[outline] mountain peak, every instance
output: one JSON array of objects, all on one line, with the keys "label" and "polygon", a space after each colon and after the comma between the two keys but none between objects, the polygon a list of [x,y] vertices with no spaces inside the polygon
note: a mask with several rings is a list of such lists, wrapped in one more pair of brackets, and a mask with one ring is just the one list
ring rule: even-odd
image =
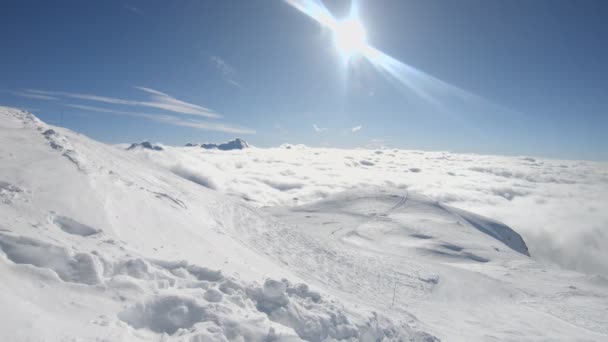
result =
[{"label": "mountain peak", "polygon": [[157,151],[161,151],[165,149],[162,146],[153,144],[148,141],[144,141],[140,143],[133,143],[126,149],[128,150],[132,150],[137,148],[153,150]]},{"label": "mountain peak", "polygon": [[[213,143],[209,143],[201,144],[200,146],[205,149],[217,149],[226,151],[227,150],[240,150],[251,147],[246,141],[239,138],[237,138],[234,140],[223,143],[217,144]],[[187,145],[195,146],[196,145],[190,144]]]}]

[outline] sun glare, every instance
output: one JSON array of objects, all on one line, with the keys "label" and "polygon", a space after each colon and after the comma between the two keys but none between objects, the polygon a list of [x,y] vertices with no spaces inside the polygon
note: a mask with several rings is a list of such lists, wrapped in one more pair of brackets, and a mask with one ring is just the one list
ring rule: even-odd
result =
[{"label": "sun glare", "polygon": [[470,112],[475,107],[478,112],[491,111],[504,113],[505,109],[472,93],[434,77],[394,58],[369,44],[366,30],[360,19],[358,1],[352,0],[349,14],[345,19],[339,20],[333,16],[329,10],[324,6],[322,0],[284,0],[292,6],[316,21],[331,33],[332,42],[345,67],[357,67],[361,64],[355,62],[365,60],[380,73],[400,89],[405,91],[412,92],[419,98],[430,104],[434,108],[443,112],[456,113],[455,106],[465,106],[462,111]]},{"label": "sun glare", "polygon": [[333,28],[332,27],[334,43],[339,52],[344,56],[347,57],[363,53],[367,46],[366,35],[365,29],[360,20],[356,18],[349,18],[342,21],[336,22]]}]

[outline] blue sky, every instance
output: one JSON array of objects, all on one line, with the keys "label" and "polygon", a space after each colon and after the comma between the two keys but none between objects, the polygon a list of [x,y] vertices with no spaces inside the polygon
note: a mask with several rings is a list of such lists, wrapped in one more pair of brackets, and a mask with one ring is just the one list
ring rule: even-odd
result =
[{"label": "blue sky", "polygon": [[[191,0],[177,1],[51,1],[7,0],[0,2],[0,104],[28,109],[49,123],[59,124],[109,143],[140,141],[144,139],[178,145],[188,142],[222,141],[239,136],[259,147],[274,146],[287,142],[319,146],[354,147],[378,144],[401,148],[526,155],[581,159],[608,159],[608,16],[608,1],[502,0],[474,0],[452,1],[426,0],[395,0],[359,1],[357,5],[369,44],[401,63],[410,73],[388,76],[363,57],[346,62],[336,51],[330,31],[283,0],[219,1]],[[348,15],[351,1],[328,1],[322,2],[337,19]],[[431,101],[418,95],[415,90],[423,86]]]}]

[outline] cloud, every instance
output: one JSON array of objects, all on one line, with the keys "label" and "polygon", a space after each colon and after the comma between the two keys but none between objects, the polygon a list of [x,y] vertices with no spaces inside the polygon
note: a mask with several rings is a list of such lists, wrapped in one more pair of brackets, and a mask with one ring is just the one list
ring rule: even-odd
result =
[{"label": "cloud", "polygon": [[351,129],[352,133],[356,133],[362,129],[362,126],[360,125],[358,126],[356,126]]},{"label": "cloud", "polygon": [[21,97],[34,99],[51,101],[55,101],[59,100],[59,98],[52,96],[42,94],[26,92],[22,92],[16,91],[18,92],[10,92],[13,94]]},{"label": "cloud", "polygon": [[99,102],[117,105],[136,106],[152,108],[164,110],[181,114],[200,116],[211,118],[221,118],[221,116],[210,109],[183,101],[160,91],[145,87],[135,87],[138,89],[149,94],[152,101],[146,101],[128,100],[96,95],[65,92],[35,90],[29,89],[25,91],[28,94],[58,98],[64,97],[88,101]]},{"label": "cloud", "polygon": [[381,148],[385,146],[385,141],[382,139],[371,139],[369,142],[365,147],[372,149],[374,149]]},{"label": "cloud", "polygon": [[315,124],[313,124],[313,128],[315,132],[320,133],[327,131],[327,128],[322,128],[318,126]]},{"label": "cloud", "polygon": [[[382,150],[314,148],[301,145],[286,145],[277,149],[251,149],[246,155],[224,154],[201,155],[188,149],[171,150],[177,160],[181,159],[194,170],[205,170],[205,174],[227,193],[244,197],[257,206],[292,205],[296,197],[298,205],[321,199],[329,194],[359,186],[391,186],[422,194],[441,202],[504,222],[523,236],[534,259],[553,262],[565,268],[608,276],[608,212],[604,208],[608,202],[608,163],[600,163],[541,159],[531,160],[527,158],[389,149]],[[369,142],[377,147],[384,145],[382,140],[375,139]]]},{"label": "cloud", "polygon": [[175,116],[167,115],[157,115],[145,113],[118,110],[89,106],[74,104],[66,104],[66,106],[87,111],[92,111],[120,115],[124,115],[143,118],[145,119],[175,126],[189,127],[202,130],[211,131],[240,134],[255,134],[255,131],[247,128],[233,126],[228,124],[209,122],[197,120],[186,120]]},{"label": "cloud", "polygon": [[162,119],[157,121],[165,122],[172,125],[188,127],[194,128],[202,130],[212,131],[216,131],[228,133],[243,134],[255,134],[257,131],[246,128],[236,127],[231,125],[219,123],[214,123],[201,121],[189,120],[184,120],[174,117],[168,117],[167,116],[168,120]]},{"label": "cloud", "polygon": [[151,94],[157,96],[161,97],[165,97],[170,96],[167,94],[151,88],[141,86],[137,86],[136,88],[143,91]]},{"label": "cloud", "polygon": [[[145,101],[129,100],[89,94],[28,89],[22,92],[14,93],[19,96],[45,100],[60,100],[68,98],[103,103],[120,106],[129,106],[159,109],[174,113],[206,117],[211,118],[221,118],[220,115],[207,108],[180,100],[166,93],[147,87],[139,86],[135,88],[147,94],[151,100]],[[159,114],[151,114],[134,111],[129,111],[76,104],[66,104],[66,106],[83,110],[138,117],[175,126],[189,127],[202,130],[215,131],[239,134],[255,134],[255,131],[247,128],[237,127],[229,124],[209,122],[200,120],[184,119],[176,116]]]},{"label": "cloud", "polygon": [[223,59],[218,56],[210,56],[209,61],[219,72],[221,76],[224,81],[239,88],[242,88],[241,84],[235,80],[236,76],[236,69]]}]

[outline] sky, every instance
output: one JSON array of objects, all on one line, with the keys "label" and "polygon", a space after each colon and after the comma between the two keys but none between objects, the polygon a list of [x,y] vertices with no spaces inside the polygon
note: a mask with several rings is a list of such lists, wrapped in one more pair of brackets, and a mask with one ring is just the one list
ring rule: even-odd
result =
[{"label": "sky", "polygon": [[[261,148],[288,143],[349,148],[385,146],[410,149],[535,156],[558,158],[608,160],[608,13],[608,1],[502,0],[408,0],[342,1],[294,0],[209,1],[203,0],[163,1],[153,0],[61,1],[4,0],[0,4],[0,105],[26,108],[48,123],[64,126],[110,144],[147,140],[178,146],[190,142],[218,142],[240,137]],[[367,35],[366,43],[380,53],[380,57],[356,56],[346,58],[338,51],[332,31],[296,5],[322,6],[338,21],[349,16],[354,7]]]}]

